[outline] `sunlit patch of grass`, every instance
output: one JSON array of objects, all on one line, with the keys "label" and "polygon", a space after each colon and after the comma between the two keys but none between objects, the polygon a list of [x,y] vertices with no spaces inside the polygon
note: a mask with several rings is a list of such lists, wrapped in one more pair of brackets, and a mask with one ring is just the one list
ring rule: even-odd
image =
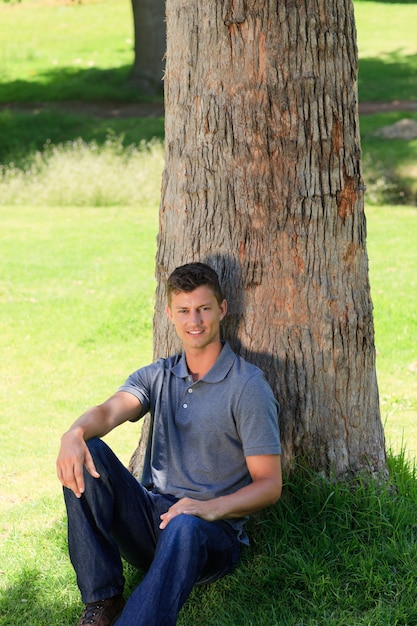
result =
[{"label": "sunlit patch of grass", "polygon": [[371,290],[374,307],[378,378],[380,393],[381,410],[389,444],[398,452],[403,445],[412,457],[417,456],[417,344],[415,340],[417,336],[417,264],[415,250],[415,243],[417,236],[417,208],[395,206],[389,207],[367,206],[368,228],[368,250],[370,261],[370,276]]},{"label": "sunlit patch of grass", "polygon": [[6,4],[0,1],[0,39],[2,43],[0,50],[0,102],[21,101],[31,102],[67,99],[71,100],[108,98],[118,100],[126,98],[137,99],[139,94],[130,92],[126,85],[133,59],[133,21],[130,3],[117,0],[101,0],[97,2],[67,2],[24,0],[18,4]]}]

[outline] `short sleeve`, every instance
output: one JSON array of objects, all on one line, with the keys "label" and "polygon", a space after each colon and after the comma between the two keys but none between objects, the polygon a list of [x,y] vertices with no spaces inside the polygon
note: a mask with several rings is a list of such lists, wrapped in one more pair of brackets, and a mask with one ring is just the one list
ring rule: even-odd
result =
[{"label": "short sleeve", "polygon": [[137,419],[139,419],[149,411],[150,407],[151,387],[149,382],[152,378],[151,373],[149,370],[153,366],[151,365],[139,369],[132,373],[118,390],[129,393],[136,397],[140,402],[142,406],[142,410],[141,413]]},{"label": "short sleeve", "polygon": [[237,426],[245,456],[251,456],[281,453],[280,436],[278,420],[279,410],[279,404],[274,396],[271,388],[261,372],[251,377],[246,383],[239,398],[237,416]]}]

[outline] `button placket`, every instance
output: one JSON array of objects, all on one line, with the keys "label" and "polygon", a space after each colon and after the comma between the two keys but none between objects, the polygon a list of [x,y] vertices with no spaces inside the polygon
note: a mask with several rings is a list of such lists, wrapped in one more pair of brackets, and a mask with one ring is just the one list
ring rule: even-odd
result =
[{"label": "button placket", "polygon": [[[185,395],[189,395],[190,396],[192,395],[194,391],[192,386],[191,386],[187,388],[186,391]],[[182,404],[182,408],[186,410],[189,406],[187,399]],[[193,383],[192,377],[190,376],[186,378],[188,382]]]}]

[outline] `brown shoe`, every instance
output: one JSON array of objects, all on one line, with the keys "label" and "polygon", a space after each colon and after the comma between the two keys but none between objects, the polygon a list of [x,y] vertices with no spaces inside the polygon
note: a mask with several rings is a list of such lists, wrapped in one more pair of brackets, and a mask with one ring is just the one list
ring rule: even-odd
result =
[{"label": "brown shoe", "polygon": [[97,626],[112,626],[116,621],[120,615],[125,605],[125,601],[122,595],[117,595],[103,600],[86,604],[82,614],[76,626],[92,625]]}]

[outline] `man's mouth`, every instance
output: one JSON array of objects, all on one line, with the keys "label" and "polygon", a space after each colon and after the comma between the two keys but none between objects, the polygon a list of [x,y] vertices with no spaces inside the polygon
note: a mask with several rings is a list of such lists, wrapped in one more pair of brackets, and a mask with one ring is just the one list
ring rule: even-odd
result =
[{"label": "man's mouth", "polygon": [[191,330],[187,331],[188,333],[189,334],[194,335],[198,335],[203,333],[205,331],[201,330]]}]

